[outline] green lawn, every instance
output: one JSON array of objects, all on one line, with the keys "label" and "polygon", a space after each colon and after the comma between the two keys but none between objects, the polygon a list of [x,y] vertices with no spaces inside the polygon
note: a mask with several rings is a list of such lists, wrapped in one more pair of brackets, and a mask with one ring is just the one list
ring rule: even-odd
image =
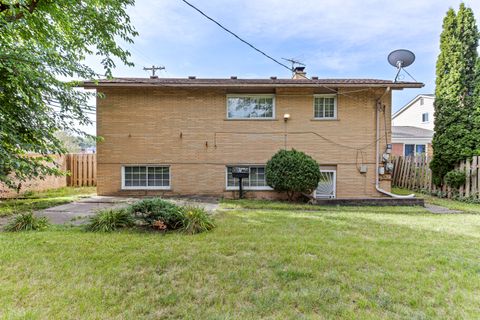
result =
[{"label": "green lawn", "polygon": [[410,194],[415,193],[417,197],[424,198],[426,203],[430,203],[430,204],[442,206],[454,210],[458,210],[466,212],[475,213],[480,213],[480,204],[467,203],[465,202],[436,197],[402,188],[392,188],[393,193],[400,194]]},{"label": "green lawn", "polygon": [[191,236],[174,233],[164,235],[129,231],[110,234],[87,233],[76,228],[24,233],[0,233],[0,318],[57,319],[73,318],[80,319],[261,319],[313,319],[432,319],[474,319],[480,316],[480,215],[471,214],[449,215],[432,215],[422,208],[388,207],[375,208],[361,207],[319,207],[316,212],[284,207],[270,210],[260,208],[247,210],[242,207],[254,205],[252,200],[238,203],[226,202],[222,206],[232,208],[216,214],[218,227],[212,232]]},{"label": "green lawn", "polygon": [[48,208],[54,206],[71,202],[77,200],[82,197],[90,196],[96,193],[95,187],[64,187],[66,188],[53,189],[41,192],[32,193],[21,197],[23,198],[16,199],[0,200],[0,217],[25,212],[31,210],[38,210]]}]

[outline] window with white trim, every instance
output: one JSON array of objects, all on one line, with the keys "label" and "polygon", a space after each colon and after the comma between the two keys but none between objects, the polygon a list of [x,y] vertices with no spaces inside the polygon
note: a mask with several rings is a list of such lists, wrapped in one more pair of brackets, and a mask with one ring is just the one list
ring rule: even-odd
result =
[{"label": "window with white trim", "polygon": [[422,122],[426,123],[427,122],[429,121],[429,113],[427,112],[428,113],[423,113],[422,116]]},{"label": "window with white trim", "polygon": [[317,187],[314,192],[315,198],[320,199],[332,199],[336,198],[336,167],[326,166],[320,166],[320,179]]},{"label": "window with white trim", "polygon": [[170,189],[170,166],[122,166],[122,189]]},{"label": "window with white trim", "polygon": [[275,116],[275,100],[274,95],[227,95],[227,119],[273,119]]},{"label": "window with white trim", "polygon": [[[267,185],[266,181],[265,172],[265,166],[254,165],[250,166],[242,166],[243,167],[249,167],[249,177],[242,179],[242,185],[245,190],[271,190],[271,188]],[[239,179],[233,177],[232,172],[232,168],[235,166],[227,166],[226,170],[227,174],[226,183],[227,190],[238,190],[239,184]]]},{"label": "window with white trim", "polygon": [[314,95],[314,119],[336,119],[337,115],[337,99],[336,95]]},{"label": "window with white trim", "polygon": [[427,149],[425,144],[405,144],[404,147],[404,156],[406,157],[410,156],[414,156],[418,155],[425,154],[427,153]]}]

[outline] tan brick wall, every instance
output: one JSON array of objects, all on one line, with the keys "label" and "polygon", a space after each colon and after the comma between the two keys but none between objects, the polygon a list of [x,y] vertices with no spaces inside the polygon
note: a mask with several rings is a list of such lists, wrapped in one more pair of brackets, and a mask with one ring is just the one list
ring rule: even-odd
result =
[{"label": "tan brick wall", "polygon": [[[102,88],[105,98],[97,100],[97,133],[105,139],[97,147],[97,192],[102,195],[121,194],[206,194],[231,196],[233,192],[225,190],[225,165],[230,164],[265,164],[271,156],[285,145],[285,132],[287,132],[287,147],[303,151],[315,158],[322,165],[337,165],[337,198],[381,197],[375,189],[375,100],[384,93],[384,89],[343,89],[338,96],[338,120],[313,121],[313,91],[302,89],[277,89],[275,93],[276,105],[276,120],[226,120],[226,94],[233,93],[222,89],[192,89],[138,88],[112,89]],[[165,164],[171,166],[171,191],[162,191],[121,191],[121,166],[129,164]],[[384,100],[386,105],[387,133],[390,138],[390,95],[386,94]],[[368,167],[368,174],[360,174],[356,168],[363,158]],[[250,196],[267,197],[275,196],[274,192],[249,192]],[[283,120],[285,112],[292,116],[286,124]],[[381,185],[390,190],[389,181],[383,181]],[[385,149],[385,139],[381,139],[381,151]],[[357,152],[356,148],[362,148],[363,153]],[[384,128],[383,115],[380,128]],[[386,135],[381,129],[381,137]]]}]

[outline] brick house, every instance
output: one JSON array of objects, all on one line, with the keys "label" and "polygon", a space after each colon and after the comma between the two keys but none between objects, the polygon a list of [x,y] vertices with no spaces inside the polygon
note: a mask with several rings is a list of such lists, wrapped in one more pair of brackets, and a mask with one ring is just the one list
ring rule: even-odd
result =
[{"label": "brick house", "polygon": [[392,154],[395,156],[411,156],[424,155],[427,157],[432,157],[433,153],[432,142],[434,131],[427,129],[411,126],[392,126]]},{"label": "brick house", "polygon": [[435,94],[421,94],[418,95],[392,115],[392,132],[393,154],[397,156],[409,156],[425,154],[428,157],[433,155],[432,141],[434,132],[434,108]]},{"label": "brick house", "polygon": [[105,139],[97,147],[97,191],[99,195],[209,195],[233,197],[238,189],[238,181],[231,176],[232,166],[242,165],[250,167],[250,175],[244,184],[248,197],[271,198],[279,197],[265,183],[265,163],[281,148],[294,148],[308,154],[316,159],[322,171],[322,180],[315,194],[321,198],[366,198],[379,197],[390,190],[389,173],[377,174],[377,167],[382,167],[381,156],[390,140],[391,90],[423,87],[421,83],[404,82],[396,83],[384,80],[364,79],[329,79],[307,78],[300,67],[292,79],[239,79],[232,77],[228,79],[166,78],[118,78],[83,83],[84,88],[95,89],[105,97],[97,99],[97,134]]}]

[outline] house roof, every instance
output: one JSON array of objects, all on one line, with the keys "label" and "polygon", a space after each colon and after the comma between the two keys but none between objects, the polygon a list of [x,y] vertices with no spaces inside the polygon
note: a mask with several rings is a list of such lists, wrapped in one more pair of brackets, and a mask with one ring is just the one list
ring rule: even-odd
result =
[{"label": "house roof", "polygon": [[435,99],[435,94],[420,94],[415,97],[409,102],[401,108],[395,112],[392,116],[392,119],[394,119],[409,108],[417,101],[421,98],[424,98]]},{"label": "house roof", "polygon": [[414,88],[421,88],[425,84],[418,82],[394,82],[389,80],[369,79],[278,79],[274,78],[266,79],[238,79],[233,77],[228,79],[200,78],[191,77],[187,78],[122,78],[104,79],[93,81],[85,81],[78,86],[87,88],[106,87],[214,87],[218,88],[241,87],[302,87],[306,88],[327,87],[390,87],[393,89]]},{"label": "house roof", "polygon": [[434,131],[417,127],[409,126],[392,126],[392,138],[395,139],[405,139],[426,138],[430,139],[433,138]]}]

